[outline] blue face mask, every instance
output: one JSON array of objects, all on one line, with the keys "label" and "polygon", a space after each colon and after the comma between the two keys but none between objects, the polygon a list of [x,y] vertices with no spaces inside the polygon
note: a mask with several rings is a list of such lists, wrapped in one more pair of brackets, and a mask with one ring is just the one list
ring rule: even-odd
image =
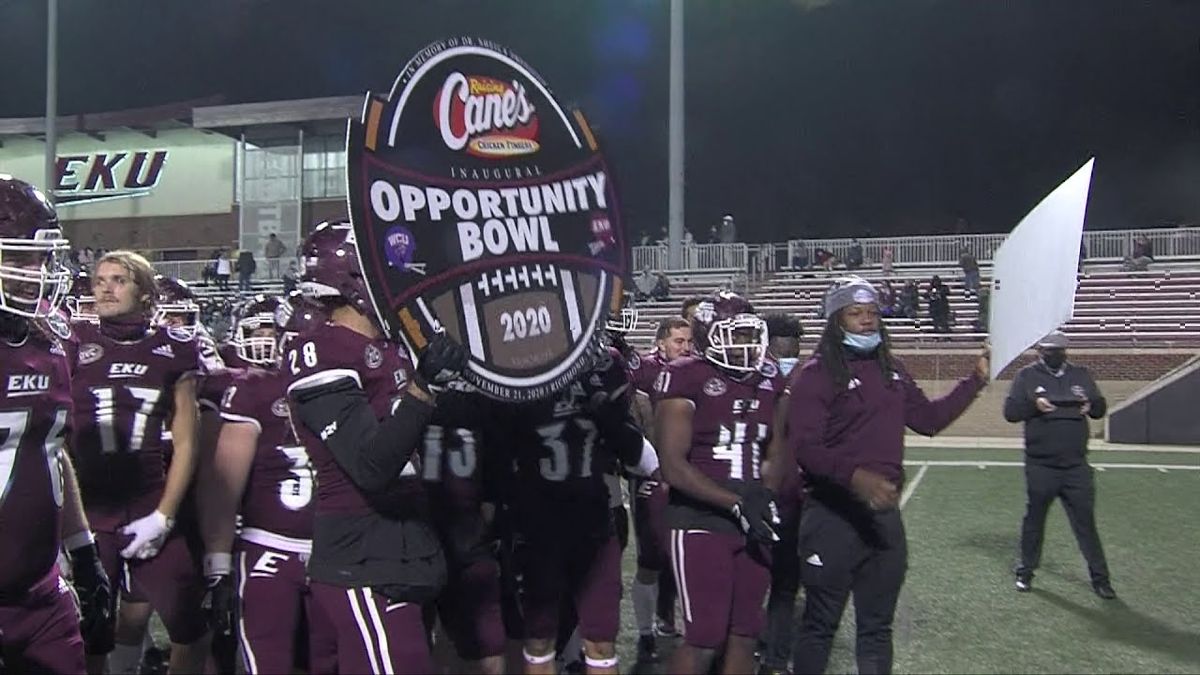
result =
[{"label": "blue face mask", "polygon": [[881,342],[881,337],[879,332],[875,332],[860,334],[845,332],[843,340],[843,344],[853,350],[860,353],[867,354],[872,352],[877,349]]},{"label": "blue face mask", "polygon": [[797,364],[799,360],[798,358],[780,358],[778,361],[781,373],[786,377],[787,377]]}]

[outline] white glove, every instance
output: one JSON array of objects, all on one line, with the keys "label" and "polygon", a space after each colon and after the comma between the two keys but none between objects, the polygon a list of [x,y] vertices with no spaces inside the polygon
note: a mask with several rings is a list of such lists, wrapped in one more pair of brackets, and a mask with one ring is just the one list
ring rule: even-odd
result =
[{"label": "white glove", "polygon": [[165,539],[173,527],[173,520],[156,510],[150,514],[132,522],[121,530],[122,534],[132,535],[133,539],[127,547],[121,551],[121,555],[127,559],[137,558],[143,560],[151,558],[158,554]]}]

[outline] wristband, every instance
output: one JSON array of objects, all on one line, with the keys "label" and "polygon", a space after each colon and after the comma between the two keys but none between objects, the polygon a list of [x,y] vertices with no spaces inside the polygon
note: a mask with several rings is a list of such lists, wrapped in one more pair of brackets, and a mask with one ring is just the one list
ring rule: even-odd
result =
[{"label": "wristband", "polygon": [[62,541],[64,548],[69,551],[74,551],[81,548],[95,544],[94,536],[90,530],[85,529],[66,538]]},{"label": "wristband", "polygon": [[227,575],[231,574],[232,568],[232,553],[212,553],[204,555],[203,565],[204,576],[209,577],[214,576]]}]

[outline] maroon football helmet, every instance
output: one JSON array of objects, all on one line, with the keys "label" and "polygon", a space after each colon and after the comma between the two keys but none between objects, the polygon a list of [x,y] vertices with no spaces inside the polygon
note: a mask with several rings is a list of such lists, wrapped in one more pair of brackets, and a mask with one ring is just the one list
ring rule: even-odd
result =
[{"label": "maroon football helmet", "polygon": [[0,310],[26,318],[45,318],[57,313],[67,293],[71,279],[71,271],[64,265],[70,244],[63,236],[55,210],[42,192],[32,185],[6,174],[0,174]]},{"label": "maroon football helmet", "polygon": [[369,315],[373,314],[370,296],[360,267],[355,238],[351,225],[343,220],[320,223],[306,239],[302,248],[304,270],[299,288],[305,296],[319,299],[340,298],[359,311]]},{"label": "maroon football helmet", "polygon": [[698,305],[692,321],[692,333],[696,351],[718,367],[737,372],[752,372],[759,369],[767,352],[768,334],[765,322],[756,314],[752,305],[740,295],[731,291],[723,290],[708,296]]},{"label": "maroon football helmet", "polygon": [[153,320],[154,324],[169,327],[194,337],[201,327],[200,316],[201,312],[194,293],[186,282],[162,275],[155,275],[155,282],[157,290],[155,314]]},{"label": "maroon football helmet", "polygon": [[279,297],[258,294],[241,306],[235,314],[232,342],[239,357],[246,362],[260,366],[270,366],[275,364],[277,360],[279,337],[279,327],[276,323],[277,312],[283,303]]},{"label": "maroon football helmet", "polygon": [[73,322],[86,322],[96,324],[100,321],[95,306],[95,298],[92,288],[92,281],[89,274],[84,271],[76,272],[65,300],[65,305],[68,311],[68,318]]},{"label": "maroon football helmet", "polygon": [[278,302],[275,312],[274,323],[279,333],[278,353],[282,354],[291,340],[296,337],[314,329],[327,319],[325,308],[316,299],[305,296],[301,291],[297,290],[289,293],[287,297]]}]

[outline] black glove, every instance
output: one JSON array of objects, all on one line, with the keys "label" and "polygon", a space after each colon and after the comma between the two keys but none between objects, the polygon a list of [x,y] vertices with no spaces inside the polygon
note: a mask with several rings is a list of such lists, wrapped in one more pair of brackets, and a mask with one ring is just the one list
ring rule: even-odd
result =
[{"label": "black glove", "polygon": [[73,584],[79,601],[81,618],[80,627],[81,635],[87,644],[110,641],[114,629],[113,600],[111,584],[99,559],[95,543],[90,543],[68,552],[72,562],[72,572]]},{"label": "black glove", "polygon": [[435,333],[419,356],[417,368],[417,385],[436,393],[448,383],[458,378],[467,366],[469,359],[469,353],[466,348],[456,342],[443,332]]},{"label": "black glove", "polygon": [[749,538],[759,542],[769,544],[780,540],[773,527],[780,525],[781,521],[773,493],[769,490],[761,488],[755,488],[748,491],[737,504],[731,508],[731,512],[745,535]]},{"label": "black glove", "polygon": [[587,398],[587,407],[592,416],[600,421],[617,423],[624,422],[630,409],[630,393],[632,388],[626,371],[621,363],[617,362],[606,348],[599,355],[593,368],[580,378],[580,383]]},{"label": "black glove", "polygon": [[234,611],[236,604],[236,593],[231,574],[214,574],[206,577],[207,588],[202,607],[207,614],[208,623],[215,636],[231,636],[235,624]]}]

